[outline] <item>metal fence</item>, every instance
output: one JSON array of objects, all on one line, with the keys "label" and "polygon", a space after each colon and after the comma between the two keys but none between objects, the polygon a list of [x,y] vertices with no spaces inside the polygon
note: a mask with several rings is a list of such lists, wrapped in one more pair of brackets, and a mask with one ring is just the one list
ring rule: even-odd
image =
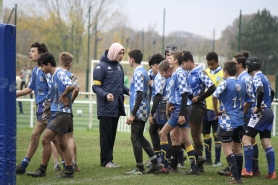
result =
[{"label": "metal fence", "polygon": [[[97,118],[97,107],[95,99],[95,94],[89,93],[83,93],[79,93],[90,97],[84,100],[75,100],[73,107],[73,113],[74,129],[99,129],[99,122]],[[34,99],[18,98],[17,101],[21,101],[23,105],[23,109],[25,112],[25,114],[17,114],[17,129],[26,128],[33,128],[36,121],[36,105]],[[118,132],[130,132],[130,126],[126,124],[127,116],[121,116],[119,120],[118,127]],[[277,109],[278,103],[274,102],[272,105],[272,109],[274,113],[274,122],[272,131],[272,135],[275,136],[278,131],[276,130],[278,122],[277,117]],[[125,104],[125,110],[128,117],[130,115],[129,106],[128,104]],[[145,130],[148,130],[148,124],[146,124]]]}]

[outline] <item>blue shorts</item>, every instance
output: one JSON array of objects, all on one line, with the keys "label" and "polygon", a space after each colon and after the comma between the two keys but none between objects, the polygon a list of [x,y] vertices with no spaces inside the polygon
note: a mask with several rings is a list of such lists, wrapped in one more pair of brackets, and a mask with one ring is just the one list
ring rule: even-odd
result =
[{"label": "blue shorts", "polygon": [[47,124],[50,117],[50,109],[51,105],[50,101],[46,101],[46,100],[44,101],[37,104],[36,103],[37,112],[36,110],[37,118],[37,122],[39,122]]},{"label": "blue shorts", "polygon": [[273,113],[271,109],[272,108],[268,108],[268,107],[261,110],[263,111],[256,114],[254,113],[252,114],[248,124],[248,127],[251,127],[255,129],[260,131],[271,130],[273,125],[274,117]]},{"label": "blue shorts", "polygon": [[180,128],[184,128],[189,127],[190,118],[189,115],[190,115],[192,106],[190,105],[188,106],[186,106],[186,110],[185,119],[186,120],[185,124],[181,125],[178,122],[179,115],[180,109],[174,109],[174,111],[172,112],[168,121],[168,125],[169,124],[173,127],[179,126]]},{"label": "blue shorts", "polygon": [[158,124],[162,124],[162,125],[166,124],[167,120],[166,111],[166,103],[160,103],[157,108],[155,115],[157,125]]},{"label": "blue shorts", "polygon": [[214,121],[216,116],[214,112],[214,110],[207,110],[205,114],[204,115],[203,120],[206,121]]}]

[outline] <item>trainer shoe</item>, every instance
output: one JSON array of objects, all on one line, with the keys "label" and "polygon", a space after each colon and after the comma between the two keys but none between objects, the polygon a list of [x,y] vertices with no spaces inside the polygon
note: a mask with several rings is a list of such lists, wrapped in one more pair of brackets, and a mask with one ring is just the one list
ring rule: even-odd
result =
[{"label": "trainer shoe", "polygon": [[198,169],[196,167],[195,169],[191,169],[186,172],[186,175],[200,175],[200,173]]},{"label": "trainer shoe", "polygon": [[72,164],[74,172],[80,172],[81,171],[79,167],[78,167],[76,163],[74,164],[73,162]]},{"label": "trainer shoe", "polygon": [[161,167],[161,164],[157,163],[158,164],[152,165],[151,166],[146,172],[146,174],[155,173],[159,171],[160,171]]},{"label": "trainer shoe", "polygon": [[253,177],[253,172],[251,171],[252,172],[247,172],[246,168],[244,168],[241,173],[241,176],[244,177]]},{"label": "trainer shoe", "polygon": [[60,171],[61,169],[59,165],[55,166],[57,167],[54,167],[54,171]]},{"label": "trainer shoe", "polygon": [[180,163],[178,163],[177,167],[181,169],[185,169],[186,167],[185,168],[184,164]]},{"label": "trainer shoe", "polygon": [[46,172],[42,172],[39,167],[35,172],[29,172],[25,173],[29,176],[36,177],[45,177],[46,176]]},{"label": "trainer shoe", "polygon": [[140,171],[139,168],[135,168],[135,169],[129,172],[124,172],[124,175],[144,175],[145,173],[145,171]]},{"label": "trainer shoe", "polygon": [[107,163],[105,167],[108,168],[119,168],[122,166],[120,165],[115,164],[112,162],[108,162],[110,163]]},{"label": "trainer shoe", "polygon": [[168,171],[168,173],[178,173],[178,169],[176,169],[170,168]]},{"label": "trainer shoe", "polygon": [[276,179],[276,172],[273,172],[271,175],[269,174],[266,175],[265,178],[272,179]]},{"label": "trainer shoe", "polygon": [[198,156],[197,160],[196,158],[196,164],[199,165],[205,164],[207,161],[206,159],[201,156]]},{"label": "trainer shoe", "polygon": [[242,184],[243,183],[241,179],[240,180],[236,180],[233,178],[227,183],[232,184]]},{"label": "trainer shoe", "polygon": [[169,172],[167,168],[164,167],[160,169],[159,172],[160,173],[164,174],[168,174]]},{"label": "trainer shoe", "polygon": [[220,175],[229,176],[231,175],[231,172],[228,166],[227,168],[226,168],[223,170],[218,171],[219,176]]},{"label": "trainer shoe", "polygon": [[72,171],[64,170],[63,172],[58,174],[59,175],[55,177],[57,178],[74,178],[73,174],[75,173]]},{"label": "trainer shoe", "polygon": [[213,162],[215,163],[211,166],[214,167],[221,167],[222,165],[222,163],[220,162]]},{"label": "trainer shoe", "polygon": [[16,174],[22,175],[25,174],[25,169],[24,171],[21,167],[21,164],[20,164],[16,166]]},{"label": "trainer shoe", "polygon": [[261,174],[259,170],[255,172],[253,170],[253,176],[261,176]]}]

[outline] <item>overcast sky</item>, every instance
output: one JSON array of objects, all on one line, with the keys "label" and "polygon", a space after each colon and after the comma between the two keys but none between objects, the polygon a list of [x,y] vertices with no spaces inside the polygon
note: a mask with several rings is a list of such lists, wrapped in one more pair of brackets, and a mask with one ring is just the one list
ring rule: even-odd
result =
[{"label": "overcast sky", "polygon": [[240,10],[241,8],[242,14],[250,14],[255,13],[259,10],[263,10],[265,7],[273,15],[278,16],[278,0],[126,0],[126,4],[122,10],[128,17],[130,26],[140,30],[147,29],[149,25],[156,25],[156,30],[162,35],[163,21],[163,9],[165,8],[166,12],[165,25],[165,33],[167,34],[173,31],[177,31],[181,30],[204,36],[208,38],[213,38],[213,29],[215,29],[216,38],[220,37],[222,32],[227,26],[232,24],[235,19],[239,17]]},{"label": "overcast sky", "polygon": [[[278,0],[118,0],[124,5],[120,8],[122,12],[128,19],[127,24],[134,29],[139,30],[147,30],[149,26],[155,26],[155,30],[162,36],[163,20],[163,9],[165,8],[166,12],[165,23],[165,33],[166,35],[173,31],[185,31],[209,38],[213,38],[213,30],[215,30],[216,39],[220,37],[222,32],[228,25],[232,25],[233,21],[238,17],[241,9],[243,15],[255,13],[259,10],[263,10],[265,7],[273,15],[278,16]],[[15,3],[19,3],[21,0],[4,0],[4,7],[12,8]]]}]

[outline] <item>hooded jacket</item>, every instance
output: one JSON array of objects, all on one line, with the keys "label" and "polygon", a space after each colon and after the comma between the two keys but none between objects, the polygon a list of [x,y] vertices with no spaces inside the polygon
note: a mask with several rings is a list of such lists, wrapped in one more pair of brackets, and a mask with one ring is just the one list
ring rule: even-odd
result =
[{"label": "hooded jacket", "polygon": [[[124,84],[124,73],[123,69],[121,65],[118,61],[112,61],[107,57],[108,51],[107,49],[104,54],[101,56],[99,65],[97,64],[93,72],[93,78],[94,84],[92,87],[93,92],[97,95],[97,111],[98,119],[100,116],[111,117],[125,116],[124,102],[124,98],[123,94],[129,95],[129,90]],[[114,101],[111,102],[107,100],[107,94],[112,93],[114,97]]]}]

